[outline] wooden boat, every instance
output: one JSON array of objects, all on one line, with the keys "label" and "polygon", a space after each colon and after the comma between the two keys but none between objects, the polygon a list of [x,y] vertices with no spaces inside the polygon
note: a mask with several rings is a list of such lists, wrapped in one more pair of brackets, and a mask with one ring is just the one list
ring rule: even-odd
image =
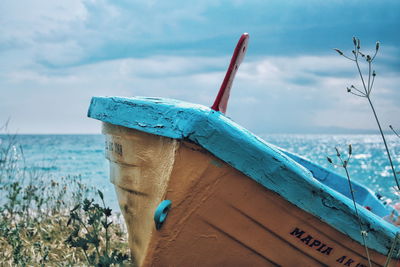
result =
[{"label": "wooden boat", "polygon": [[366,245],[372,266],[383,266],[387,261],[391,267],[398,263],[396,239],[397,227],[381,219],[391,212],[370,190],[356,183],[356,200],[359,206],[359,218],[356,214],[345,179],[305,159],[269,144],[235,123],[224,115],[234,74],[245,52],[248,36],[244,34],[239,42],[219,94],[212,108],[170,99],[138,97],[131,98],[115,97],[93,97],[88,116],[102,121],[106,142],[106,156],[110,162],[110,179],[115,186],[120,207],[128,227],[129,241],[134,263],[139,266],[359,266],[369,266],[358,220],[360,219],[366,235]]}]

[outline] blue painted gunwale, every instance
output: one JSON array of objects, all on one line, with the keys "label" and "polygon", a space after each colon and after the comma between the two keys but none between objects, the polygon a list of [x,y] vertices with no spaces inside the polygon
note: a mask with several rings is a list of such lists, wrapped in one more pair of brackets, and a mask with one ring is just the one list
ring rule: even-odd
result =
[{"label": "blue painted gunwale", "polygon": [[[293,204],[317,217],[361,244],[362,240],[352,201],[346,197],[318,181],[308,170],[274,147],[234,122],[221,113],[204,106],[171,99],[142,97],[127,98],[123,97],[93,97],[88,112],[89,117],[105,122],[126,127],[153,134],[176,139],[183,139],[195,142],[219,158],[265,187],[275,192]],[[396,226],[392,225],[360,206],[359,211],[362,223],[368,232],[367,243],[368,247],[386,255],[388,252],[398,230]]]}]

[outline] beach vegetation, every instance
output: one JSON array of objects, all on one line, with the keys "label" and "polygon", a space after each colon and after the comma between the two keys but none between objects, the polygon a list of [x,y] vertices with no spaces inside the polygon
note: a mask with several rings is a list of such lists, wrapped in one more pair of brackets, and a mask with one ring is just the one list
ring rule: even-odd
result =
[{"label": "beach vegetation", "polygon": [[17,135],[3,134],[0,139],[0,258],[3,266],[112,266],[129,265],[129,249],[127,239],[127,233],[119,214],[113,212],[105,203],[103,194],[99,191],[86,185],[80,176],[53,177],[50,173],[27,165],[24,159],[23,148],[18,144]]}]

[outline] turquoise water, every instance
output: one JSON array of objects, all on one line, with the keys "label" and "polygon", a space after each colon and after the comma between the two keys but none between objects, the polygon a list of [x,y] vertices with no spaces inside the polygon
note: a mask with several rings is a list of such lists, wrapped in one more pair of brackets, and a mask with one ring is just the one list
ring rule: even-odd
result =
[{"label": "turquoise water", "polygon": [[[384,196],[394,199],[398,198],[396,191],[399,191],[394,189],[395,183],[390,165],[386,155],[384,146],[380,135],[272,135],[268,136],[262,136],[265,140],[311,160],[322,166],[332,170],[342,175],[345,175],[343,168],[335,168],[326,160],[328,155],[334,162],[338,162],[335,147],[337,147],[341,153],[347,155],[348,148],[348,144],[352,144],[352,148],[353,154],[348,167],[352,179],[359,182]],[[392,154],[392,159],[397,170],[400,170],[400,138],[393,135],[386,135],[388,145]]]},{"label": "turquoise water", "polygon": [[[104,139],[102,135],[16,135],[16,143],[21,145],[24,161],[23,165],[30,171],[45,172],[49,179],[55,179],[68,176],[76,176],[80,175],[85,183],[103,191],[108,205],[114,209],[118,206],[114,189],[109,182],[108,177],[108,163],[104,156]],[[0,139],[6,139],[10,137],[0,135]]]},{"label": "turquoise water", "polygon": [[[22,147],[26,166],[32,170],[45,171],[55,178],[70,175],[80,175],[85,183],[95,186],[104,192],[108,204],[114,209],[118,206],[113,186],[108,179],[108,163],[104,156],[104,139],[102,135],[17,135],[17,141]],[[264,140],[307,158],[329,169],[334,169],[327,161],[325,157],[329,156],[334,160],[336,153],[334,147],[337,146],[341,151],[346,152],[348,143],[353,145],[353,156],[349,166],[350,173],[352,178],[384,196],[391,198],[398,198],[393,187],[395,185],[380,136],[376,135],[292,135],[260,135]],[[389,146],[393,152],[395,164],[400,170],[400,139],[392,135],[388,135]],[[341,169],[334,170],[343,174]],[[0,139],[5,137],[0,135]]]}]

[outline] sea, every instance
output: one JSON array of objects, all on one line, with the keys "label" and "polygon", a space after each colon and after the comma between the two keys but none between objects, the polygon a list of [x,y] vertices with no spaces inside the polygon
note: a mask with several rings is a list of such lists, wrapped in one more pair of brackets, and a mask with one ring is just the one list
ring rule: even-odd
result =
[{"label": "sea", "polygon": [[[312,134],[308,135],[300,134],[265,134],[259,136],[267,142],[304,157],[324,167],[344,175],[344,169],[332,166],[327,160],[327,156],[338,162],[335,146],[345,158],[348,152],[348,145],[352,144],[352,155],[348,167],[351,179],[357,181],[383,196],[398,201],[399,196],[394,187],[395,183],[380,134],[378,135],[322,135]],[[114,209],[119,209],[113,185],[109,182],[109,169],[108,162],[105,158],[105,141],[103,135],[17,135],[15,140],[20,146],[23,153],[24,164],[29,170],[44,172],[55,181],[61,177],[80,176],[83,182],[100,190],[104,193],[107,204]],[[387,135],[387,141],[393,157],[394,164],[400,171],[400,138],[394,135]],[[4,141],[8,136],[0,134],[0,141]]]}]

